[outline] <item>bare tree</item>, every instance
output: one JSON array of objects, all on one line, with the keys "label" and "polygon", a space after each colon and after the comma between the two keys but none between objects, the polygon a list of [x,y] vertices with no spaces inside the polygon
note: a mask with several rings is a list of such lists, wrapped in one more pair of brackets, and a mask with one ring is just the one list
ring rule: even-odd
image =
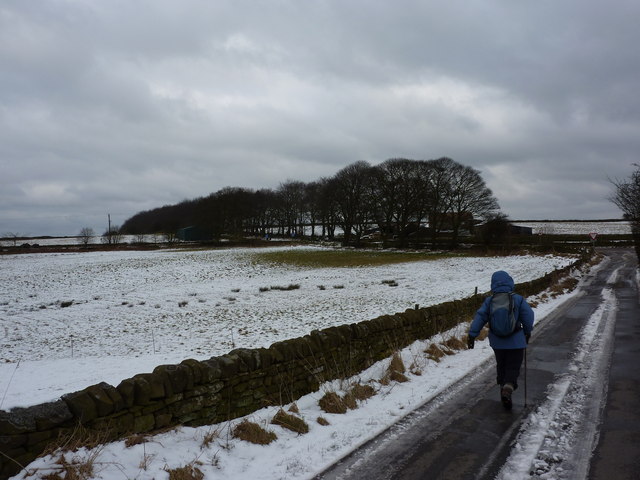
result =
[{"label": "bare tree", "polygon": [[290,236],[303,234],[303,230],[302,226],[305,222],[306,211],[305,208],[305,186],[304,182],[288,180],[280,185],[277,191],[280,201],[282,222],[285,229],[285,234]]},{"label": "bare tree", "polygon": [[436,248],[437,237],[445,225],[447,213],[450,209],[451,193],[451,179],[453,168],[458,164],[448,157],[444,157],[439,159],[427,161],[430,168],[428,178],[429,186],[427,192],[429,223],[432,247]]},{"label": "bare tree", "polygon": [[88,227],[83,227],[80,232],[78,236],[82,244],[86,246],[87,245],[91,242],[92,238],[94,235],[94,231],[92,228]]},{"label": "bare tree", "polygon": [[373,211],[376,221],[380,227],[383,240],[387,240],[388,236],[393,233],[398,235],[401,246],[405,246],[410,232],[418,233],[424,216],[424,205],[426,201],[427,184],[421,162],[405,159],[389,159],[375,168],[374,179],[374,207]]},{"label": "bare tree", "polygon": [[13,246],[15,247],[17,243],[17,241],[21,236],[21,235],[15,232],[7,232],[3,234],[3,237],[11,239],[12,243],[13,241]]},{"label": "bare tree", "polygon": [[339,216],[339,224],[342,228],[344,233],[343,243],[347,245],[353,243],[358,244],[362,234],[371,221],[372,201],[371,188],[374,171],[366,161],[359,161],[344,168],[335,175],[332,180]]},{"label": "bare tree", "polygon": [[479,171],[467,166],[456,164],[451,171],[449,195],[450,215],[449,215],[452,234],[452,246],[457,246],[460,229],[465,225],[470,232],[473,227],[473,221],[475,217],[487,218],[499,210],[499,205],[492,192],[486,185]]},{"label": "bare tree", "polygon": [[110,227],[103,233],[102,238],[102,242],[109,245],[116,245],[122,242],[123,235],[119,226],[115,225],[110,225]]},{"label": "bare tree", "polygon": [[640,165],[634,164],[637,168],[631,175],[628,180],[610,180],[615,187],[615,193],[609,199],[623,212],[624,218],[630,222],[636,253],[639,261],[640,259]]}]

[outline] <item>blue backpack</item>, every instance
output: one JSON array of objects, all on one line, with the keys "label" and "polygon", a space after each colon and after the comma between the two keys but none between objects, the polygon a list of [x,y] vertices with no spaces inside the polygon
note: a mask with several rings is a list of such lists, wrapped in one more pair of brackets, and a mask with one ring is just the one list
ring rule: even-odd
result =
[{"label": "blue backpack", "polygon": [[489,326],[491,331],[498,337],[508,337],[517,331],[521,328],[515,317],[513,296],[513,292],[501,292],[493,295],[489,304]]}]

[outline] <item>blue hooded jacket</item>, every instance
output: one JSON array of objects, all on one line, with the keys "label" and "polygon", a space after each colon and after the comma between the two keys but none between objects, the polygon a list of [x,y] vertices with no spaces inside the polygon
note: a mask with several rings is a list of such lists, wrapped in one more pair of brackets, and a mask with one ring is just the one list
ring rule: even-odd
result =
[{"label": "blue hooded jacket", "polygon": [[[522,329],[518,330],[508,337],[500,337],[494,334],[490,330],[489,335],[490,346],[495,349],[517,349],[526,348],[527,345],[525,335],[530,335],[533,329],[534,317],[533,311],[524,298],[520,295],[514,293],[513,297],[514,309],[514,314],[518,324],[522,324]],[[477,311],[470,326],[469,335],[474,338],[478,336],[481,330],[489,320],[489,312],[491,297],[487,297],[481,306]],[[495,271],[491,278],[491,289],[492,293],[508,292],[513,292],[515,285],[513,280],[507,272],[503,271]]]}]

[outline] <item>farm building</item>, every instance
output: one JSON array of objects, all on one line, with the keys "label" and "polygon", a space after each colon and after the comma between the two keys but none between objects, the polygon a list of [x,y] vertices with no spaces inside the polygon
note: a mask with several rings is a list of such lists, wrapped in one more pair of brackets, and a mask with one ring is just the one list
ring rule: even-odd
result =
[{"label": "farm building", "polygon": [[211,240],[212,236],[210,233],[201,228],[197,226],[190,226],[179,229],[177,232],[177,239],[184,241],[202,241]]}]

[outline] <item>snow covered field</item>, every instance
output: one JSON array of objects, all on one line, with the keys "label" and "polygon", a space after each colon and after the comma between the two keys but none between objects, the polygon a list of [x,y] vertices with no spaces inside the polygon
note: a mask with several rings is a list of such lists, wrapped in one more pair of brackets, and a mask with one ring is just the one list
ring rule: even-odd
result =
[{"label": "snow covered field", "polygon": [[630,224],[626,221],[587,221],[583,222],[573,221],[555,222],[551,221],[533,222],[521,222],[517,221],[513,223],[519,226],[527,226],[533,228],[533,234],[537,234],[541,233],[551,235],[589,235],[590,233],[618,235],[631,233]]},{"label": "snow covered field", "polygon": [[[177,363],[187,358],[203,359],[226,353],[236,347],[267,347],[276,341],[305,335],[314,329],[362,321],[411,308],[416,304],[425,306],[470,296],[477,287],[480,292],[488,291],[490,273],[501,268],[509,271],[517,282],[531,280],[570,263],[572,258],[556,256],[519,256],[503,258],[455,258],[375,267],[314,269],[258,263],[254,254],[274,249],[237,249],[198,251],[108,252],[0,256],[2,291],[0,301],[0,365],[0,392],[5,392],[2,408],[6,409],[26,401],[37,403],[51,399],[47,383],[53,378],[58,395],[104,381],[116,385],[123,379],[165,363]],[[44,395],[32,391],[26,398],[19,384],[30,370],[44,377],[38,383]],[[18,361],[20,375],[15,375],[10,388],[6,387],[8,375]],[[284,291],[270,289],[274,286],[286,287],[299,284],[299,289]],[[90,366],[100,363],[99,376]],[[399,285],[394,287],[385,282],[392,280]],[[53,376],[49,369],[64,373]]]},{"label": "snow covered field", "polygon": [[[0,257],[2,357],[5,363],[0,364],[0,388],[3,409],[54,400],[61,395],[103,381],[116,385],[124,378],[153,369],[157,365],[192,358],[202,359],[228,352],[233,346],[259,347],[333,325],[356,322],[419,305],[429,305],[471,295],[477,286],[481,292],[489,289],[489,276],[496,269],[507,269],[518,283],[533,279],[573,261],[565,257],[454,258],[377,267],[318,269],[256,263],[253,249],[207,251],[120,252],[76,254],[39,254]],[[438,363],[428,360],[423,352],[429,342],[417,342],[402,353],[406,364],[417,363],[425,375],[411,375],[410,383],[379,387],[378,394],[344,416],[321,413],[316,403],[325,390],[344,387],[340,381],[325,385],[322,390],[302,398],[296,403],[311,432],[301,436],[268,424],[277,409],[268,407],[248,417],[278,432],[278,440],[268,446],[257,446],[231,438],[229,431],[237,421],[199,428],[182,428],[150,438],[147,443],[126,448],[123,441],[100,447],[93,478],[108,479],[120,478],[157,479],[168,478],[167,469],[193,463],[210,479],[258,479],[309,478],[451,384],[492,353],[486,342],[480,342],[475,350],[461,352]],[[380,378],[387,362],[383,360],[358,376],[361,381]],[[56,459],[46,457],[35,461],[28,469],[43,468],[37,475],[46,475]],[[536,307],[539,321],[560,299]],[[263,287],[301,285],[291,291],[260,291]],[[66,456],[69,461],[98,453],[82,450]],[[319,415],[329,419],[330,426],[320,426],[315,420]],[[209,435],[218,436],[211,444],[203,441]],[[383,280],[396,280],[398,287],[391,287]]]}]

